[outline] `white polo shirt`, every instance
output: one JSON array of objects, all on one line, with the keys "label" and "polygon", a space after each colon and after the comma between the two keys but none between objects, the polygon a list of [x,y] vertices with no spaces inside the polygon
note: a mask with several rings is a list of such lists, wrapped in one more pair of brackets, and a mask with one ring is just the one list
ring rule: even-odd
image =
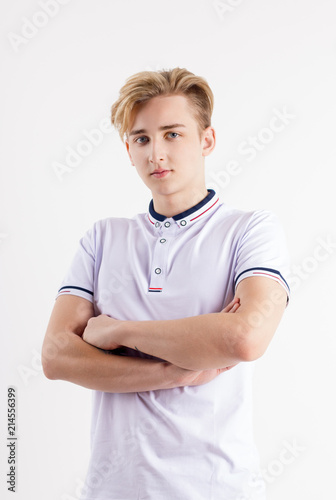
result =
[{"label": "white polo shirt", "polygon": [[[285,277],[288,270],[288,258],[284,233],[275,214],[261,210],[250,212],[238,210],[223,203],[212,189],[201,203],[178,215],[167,218],[155,212],[152,200],[148,213],[137,214],[133,219],[109,218],[97,222],[82,238],[77,252],[57,295],[72,294],[93,301],[96,314],[107,314],[119,320],[169,320],[221,311],[234,297],[235,288],[240,281],[249,276],[265,276],[278,282],[289,293]],[[259,474],[259,459],[253,437],[252,412],[252,375],[254,363],[246,361],[201,386],[122,394],[93,391],[91,441],[92,453],[81,500],[265,500],[264,484]],[[133,349],[123,348],[118,351],[120,355],[150,357]]]}]

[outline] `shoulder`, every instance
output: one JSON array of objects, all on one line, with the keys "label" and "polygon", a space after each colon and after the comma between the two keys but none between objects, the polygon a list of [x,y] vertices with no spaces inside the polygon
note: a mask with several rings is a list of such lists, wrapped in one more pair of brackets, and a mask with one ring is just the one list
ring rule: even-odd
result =
[{"label": "shoulder", "polygon": [[121,240],[128,235],[137,232],[141,226],[142,221],[145,220],[146,214],[138,214],[132,218],[114,217],[110,217],[97,220],[85,232],[81,240],[83,242],[89,242],[94,247],[105,245],[113,240],[117,238]]},{"label": "shoulder", "polygon": [[276,214],[271,211],[266,209],[246,210],[239,209],[229,205],[222,203],[215,214],[217,221],[223,224],[234,228],[243,232],[254,227],[261,226],[265,227],[274,225],[277,226],[281,226],[279,218]]},{"label": "shoulder", "polygon": [[138,214],[131,218],[121,217],[111,217],[100,219],[94,222],[92,227],[88,230],[97,234],[105,234],[110,232],[126,230],[130,230],[136,227],[142,219],[144,219],[146,214]]}]

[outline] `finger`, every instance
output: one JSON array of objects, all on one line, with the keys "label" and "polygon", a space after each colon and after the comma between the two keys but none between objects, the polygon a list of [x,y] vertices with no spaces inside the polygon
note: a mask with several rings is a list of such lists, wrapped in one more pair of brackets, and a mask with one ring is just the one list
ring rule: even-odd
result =
[{"label": "finger", "polygon": [[240,302],[239,302],[235,304],[234,305],[231,310],[230,312],[233,313],[237,311],[240,306]]},{"label": "finger", "polygon": [[236,367],[238,363],[236,363],[236,364],[222,368],[221,370],[220,368],[220,372],[228,371],[229,370],[235,367],[235,365]]},{"label": "finger", "polygon": [[229,313],[231,309],[238,301],[239,303],[240,299],[236,297],[237,298],[235,298],[221,311],[227,313],[228,311]]},{"label": "finger", "polygon": [[229,313],[234,313],[240,306],[240,302],[238,298],[227,310],[226,312]]}]

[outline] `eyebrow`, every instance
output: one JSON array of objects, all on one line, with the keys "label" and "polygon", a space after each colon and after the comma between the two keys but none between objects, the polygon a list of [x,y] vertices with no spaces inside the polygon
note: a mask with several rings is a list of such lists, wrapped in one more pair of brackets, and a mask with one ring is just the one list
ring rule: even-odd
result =
[{"label": "eyebrow", "polygon": [[[183,124],[176,123],[172,124],[166,125],[159,127],[160,132],[161,131],[168,130],[174,128],[185,127],[185,125]],[[148,132],[144,129],[137,129],[139,130],[134,130],[130,132],[129,136],[131,136],[139,134],[144,134]]]}]

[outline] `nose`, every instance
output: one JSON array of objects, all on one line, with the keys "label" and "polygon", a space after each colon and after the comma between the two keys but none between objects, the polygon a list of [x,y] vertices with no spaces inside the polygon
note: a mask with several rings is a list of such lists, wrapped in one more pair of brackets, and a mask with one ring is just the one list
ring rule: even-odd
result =
[{"label": "nose", "polygon": [[152,139],[151,143],[151,147],[149,153],[149,162],[154,164],[157,163],[164,161],[165,157],[165,155],[163,149],[163,145],[158,141],[154,139]]}]

